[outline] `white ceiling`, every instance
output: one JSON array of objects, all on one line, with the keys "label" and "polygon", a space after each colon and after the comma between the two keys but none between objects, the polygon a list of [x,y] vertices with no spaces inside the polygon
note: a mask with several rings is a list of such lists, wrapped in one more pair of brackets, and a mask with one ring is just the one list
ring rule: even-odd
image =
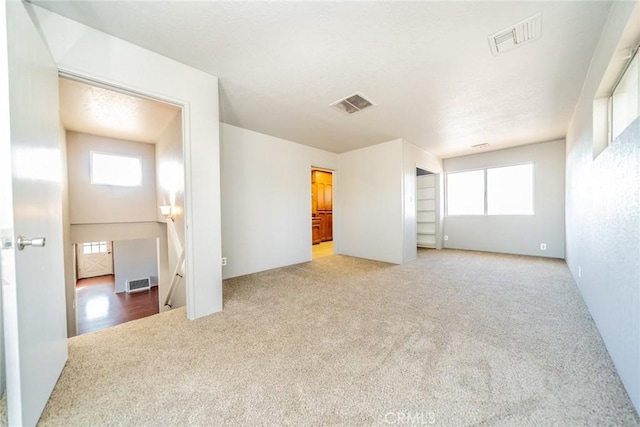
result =
[{"label": "white ceiling", "polygon": [[[471,144],[490,143],[492,149],[557,139],[564,137],[594,50],[611,5],[609,1],[409,2],[305,2],[65,1],[33,1],[53,11],[219,77],[221,116],[223,122],[338,153],[402,137],[443,158],[469,153]],[[542,16],[542,38],[495,57],[491,53],[487,36],[540,12]],[[329,104],[359,90],[378,105],[351,117],[330,108]]]},{"label": "white ceiling", "polygon": [[171,121],[180,110],[180,108],[166,103],[150,100],[63,78],[59,78],[60,96],[60,111],[61,121],[65,129],[72,131],[86,133],[120,139],[148,143],[156,143]]}]

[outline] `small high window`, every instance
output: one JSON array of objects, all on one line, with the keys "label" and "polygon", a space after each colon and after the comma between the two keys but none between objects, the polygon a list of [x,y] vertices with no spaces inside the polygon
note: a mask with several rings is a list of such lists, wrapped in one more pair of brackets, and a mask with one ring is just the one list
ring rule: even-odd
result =
[{"label": "small high window", "polygon": [[133,187],[142,185],[142,161],[140,157],[95,152],[91,151],[91,184],[119,186],[128,186]]},{"label": "small high window", "polygon": [[622,75],[611,96],[611,137],[610,141],[615,140],[640,114],[640,75],[639,56],[637,52]]},{"label": "small high window", "polygon": [[[616,55],[607,68],[596,94],[593,104],[593,159],[597,158],[601,153],[621,135],[630,124],[640,116],[640,62],[639,45],[632,49],[626,48],[618,46]],[[635,35],[627,34],[623,39],[637,39],[640,34],[636,30],[631,31]],[[629,58],[626,62],[621,63],[620,56]]]}]

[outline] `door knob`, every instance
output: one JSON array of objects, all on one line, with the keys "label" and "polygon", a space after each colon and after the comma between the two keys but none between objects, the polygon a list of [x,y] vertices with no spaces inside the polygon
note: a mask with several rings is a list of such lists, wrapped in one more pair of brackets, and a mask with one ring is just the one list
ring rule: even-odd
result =
[{"label": "door knob", "polygon": [[18,250],[22,250],[28,246],[40,247],[44,247],[46,242],[46,237],[42,237],[27,239],[21,235],[16,239],[16,245]]}]

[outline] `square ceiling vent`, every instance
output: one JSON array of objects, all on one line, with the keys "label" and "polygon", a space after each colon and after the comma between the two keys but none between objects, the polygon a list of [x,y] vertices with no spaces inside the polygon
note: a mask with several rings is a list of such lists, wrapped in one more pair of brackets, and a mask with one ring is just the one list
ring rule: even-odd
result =
[{"label": "square ceiling vent", "polygon": [[330,104],[330,106],[342,112],[349,115],[354,114],[376,105],[375,103],[368,99],[362,94],[357,91],[356,93],[345,98],[334,102]]},{"label": "square ceiling vent", "polygon": [[531,42],[541,37],[541,13],[538,14],[502,30],[488,37],[493,55],[498,55],[519,46]]}]

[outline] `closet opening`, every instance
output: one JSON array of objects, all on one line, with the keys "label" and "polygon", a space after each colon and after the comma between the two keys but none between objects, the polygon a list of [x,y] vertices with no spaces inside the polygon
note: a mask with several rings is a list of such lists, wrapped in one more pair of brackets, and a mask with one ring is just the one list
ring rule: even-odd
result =
[{"label": "closet opening", "polygon": [[429,171],[420,168],[416,168],[416,203],[417,235],[417,248],[430,248],[435,249],[437,246],[437,224],[438,220],[437,215],[437,175]]}]

